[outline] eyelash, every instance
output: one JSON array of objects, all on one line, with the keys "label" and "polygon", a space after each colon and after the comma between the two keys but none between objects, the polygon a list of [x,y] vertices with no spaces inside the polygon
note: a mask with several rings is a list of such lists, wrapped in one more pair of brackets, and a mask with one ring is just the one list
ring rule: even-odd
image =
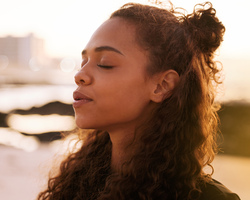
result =
[{"label": "eyelash", "polygon": [[98,64],[97,66],[101,68],[108,69],[112,69],[113,67],[114,66],[110,66],[102,65]]}]

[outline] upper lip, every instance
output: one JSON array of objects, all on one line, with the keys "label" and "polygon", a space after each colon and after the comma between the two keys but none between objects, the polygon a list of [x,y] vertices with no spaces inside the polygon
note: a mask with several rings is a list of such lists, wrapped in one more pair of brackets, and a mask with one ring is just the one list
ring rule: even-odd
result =
[{"label": "upper lip", "polygon": [[91,98],[82,93],[78,91],[74,91],[73,95],[73,99],[76,100],[80,100],[84,99],[87,100],[93,100]]}]

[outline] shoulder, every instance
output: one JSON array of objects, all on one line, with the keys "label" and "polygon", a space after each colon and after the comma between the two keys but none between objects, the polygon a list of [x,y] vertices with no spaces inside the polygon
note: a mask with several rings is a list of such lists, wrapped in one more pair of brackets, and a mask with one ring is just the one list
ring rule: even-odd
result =
[{"label": "shoulder", "polygon": [[202,193],[200,199],[198,200],[240,200],[240,199],[237,194],[234,193],[227,188],[221,183],[216,180],[213,179],[209,182],[204,184],[201,188]]}]

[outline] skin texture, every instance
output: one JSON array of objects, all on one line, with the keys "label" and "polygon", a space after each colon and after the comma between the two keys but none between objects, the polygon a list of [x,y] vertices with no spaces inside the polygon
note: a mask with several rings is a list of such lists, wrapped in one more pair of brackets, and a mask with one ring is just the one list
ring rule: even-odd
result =
[{"label": "skin texture", "polygon": [[78,94],[86,96],[86,99],[82,101],[74,104],[76,123],[79,128],[92,128],[104,130],[109,132],[113,146],[112,156],[114,163],[119,163],[118,159],[124,158],[124,151],[123,146],[127,145],[134,137],[135,128],[143,122],[157,104],[162,101],[164,95],[177,84],[178,75],[175,71],[171,70],[151,76],[148,75],[146,68],[149,62],[147,58],[147,52],[138,46],[135,40],[135,30],[134,26],[120,18],[115,18],[107,21],[99,27],[90,40],[82,53],[82,63],[80,71],[75,76],[75,81],[78,86],[77,90]]},{"label": "skin texture", "polygon": [[[82,56],[83,60],[81,70],[75,75],[75,80],[78,86],[77,91],[87,96],[93,100],[75,109],[76,124],[81,128],[98,128],[112,132],[120,129],[133,130],[135,126],[142,117],[143,110],[146,110],[150,103],[150,94],[149,90],[150,80],[146,78],[146,74],[145,67],[147,62],[147,58],[145,54],[134,42],[134,30],[131,31],[131,26],[126,23],[121,23],[122,19],[111,19],[104,23],[94,34],[87,45]],[[110,50],[104,50],[97,51],[96,48],[108,46],[117,49],[120,53]],[[100,67],[100,65],[111,66],[111,68]]]}]

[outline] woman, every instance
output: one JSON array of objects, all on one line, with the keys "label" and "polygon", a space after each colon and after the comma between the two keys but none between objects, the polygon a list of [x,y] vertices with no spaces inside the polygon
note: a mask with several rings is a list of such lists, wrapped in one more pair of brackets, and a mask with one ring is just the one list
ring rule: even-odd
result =
[{"label": "woman", "polygon": [[238,200],[238,196],[230,191],[203,171],[203,167],[210,165],[216,152],[216,139],[218,119],[214,102],[216,84],[219,83],[217,74],[219,71],[213,59],[214,52],[220,46],[225,29],[222,23],[216,18],[214,9],[210,3],[197,7],[191,15],[181,15],[173,9],[168,11],[157,7],[135,4],[128,4],[113,13],[110,18],[99,27],[93,35],[82,53],[82,61],[81,68],[74,78],[78,87],[74,94],[74,105],[76,124],[81,129],[95,129],[91,131],[83,131],[78,135],[85,136],[82,147],[61,163],[59,174],[49,180],[47,189],[39,195],[38,199],[63,199],[67,200],[88,199],[124,199],[187,200],[191,199],[208,200]]}]

